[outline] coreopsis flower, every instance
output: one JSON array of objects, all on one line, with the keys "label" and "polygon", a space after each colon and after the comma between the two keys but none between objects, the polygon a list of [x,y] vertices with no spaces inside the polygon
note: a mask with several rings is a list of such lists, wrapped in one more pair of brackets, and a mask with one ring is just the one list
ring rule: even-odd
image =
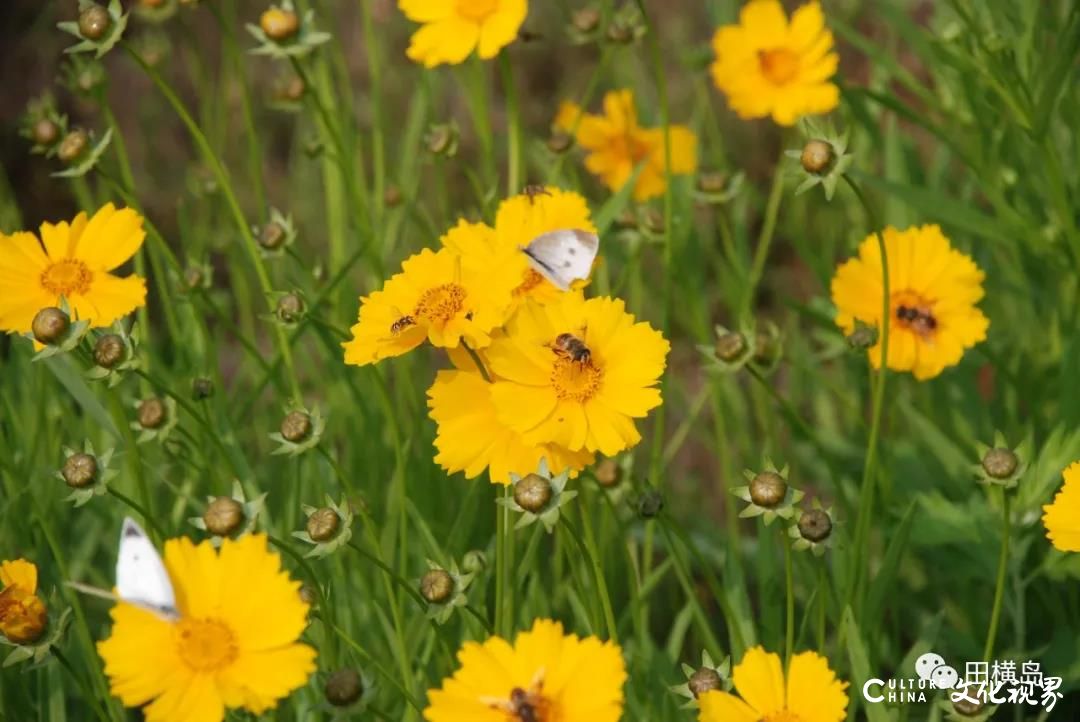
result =
[{"label": "coreopsis flower", "polygon": [[315,649],[296,641],[305,628],[308,608],[299,593],[300,586],[281,567],[279,556],[268,549],[265,535],[248,534],[236,540],[224,539],[219,551],[207,540],[196,546],[187,538],[171,539],[164,545],[164,562],[174,589],[179,617],[172,621],[136,605],[120,602],[109,611],[114,624],[109,638],[97,644],[113,693],[128,707],[141,706],[147,722],[218,722],[225,718],[226,708],[244,708],[258,715],[274,708],[278,701],[305,684],[315,668]]},{"label": "coreopsis flower", "polygon": [[507,485],[511,483],[513,474],[524,475],[536,469],[542,460],[546,460],[549,468],[556,474],[569,470],[575,477],[578,471],[592,463],[594,455],[586,450],[570,451],[555,444],[526,442],[522,434],[501,420],[492,398],[493,385],[482,378],[479,373],[462,370],[440,370],[428,394],[429,414],[437,425],[435,462],[449,473],[464,472],[466,478],[474,478],[486,470],[492,483]]},{"label": "coreopsis flower", "polygon": [[436,347],[454,348],[463,342],[475,349],[489,345],[492,330],[502,325],[510,308],[513,290],[519,279],[492,271],[491,267],[463,263],[457,254],[447,248],[436,252],[426,249],[406,260],[402,265],[402,272],[389,279],[381,290],[361,299],[359,322],[351,328],[353,338],[344,344],[346,363],[357,365],[371,364],[385,358],[401,355],[418,346],[427,338]]},{"label": "coreopsis flower", "polygon": [[4,290],[0,295],[0,330],[22,333],[30,331],[33,318],[41,308],[60,306],[63,298],[76,318],[87,321],[94,327],[105,327],[145,304],[146,287],[144,279],[135,275],[121,277],[111,273],[138,252],[144,240],[142,217],[132,209],[116,209],[110,202],[88,219],[86,213],[79,213],[72,222],[43,223],[40,228],[40,239],[31,233],[0,234],[0,285]]},{"label": "coreopsis flower", "polygon": [[499,51],[515,40],[528,12],[527,0],[458,0],[454,3],[443,0],[398,0],[398,6],[408,19],[423,24],[412,36],[406,54],[412,60],[429,68],[444,64],[461,64],[475,50],[481,59],[487,60],[495,57]]},{"label": "coreopsis flower", "polygon": [[[975,305],[983,296],[983,273],[968,256],[954,249],[937,225],[925,225],[900,231],[888,226],[883,232],[889,264],[890,308],[888,368],[898,371],[911,371],[916,379],[924,380],[937,376],[947,367],[957,364],[966,349],[985,339],[989,321]],[[838,309],[836,322],[848,335],[855,330],[857,321],[879,329],[882,321],[882,273],[878,242],[872,234],[860,244],[858,257],[849,260],[839,267],[831,282],[832,299]],[[877,369],[881,364],[881,338],[868,351],[871,364]]]},{"label": "coreopsis flower", "polygon": [[549,620],[536,620],[531,630],[519,633],[512,644],[500,637],[492,637],[481,643],[467,641],[457,655],[461,665],[454,675],[444,680],[441,688],[428,691],[429,705],[423,713],[427,722],[496,722],[513,719],[549,720],[553,722],[617,722],[621,715],[626,671],[620,648],[611,642],[603,642],[594,637],[581,638],[565,633],[561,623]]},{"label": "coreopsis flower", "polygon": [[[490,273],[511,274],[520,281],[513,290],[514,308],[526,299],[548,302],[558,297],[563,292],[530,266],[521,250],[539,235],[556,230],[573,229],[596,233],[587,202],[581,194],[550,186],[530,190],[502,201],[497,211],[494,229],[482,223],[470,223],[462,220],[441,238],[443,245],[461,255],[463,265],[485,267]],[[498,264],[493,264],[492,259],[498,259]],[[585,285],[579,281],[574,285]]]},{"label": "coreopsis flower", "polygon": [[797,720],[801,722],[840,722],[845,719],[848,700],[846,689],[849,683],[838,680],[825,658],[814,652],[805,652],[792,656],[786,677],[779,656],[758,646],[748,650],[733,672],[734,685],[740,696],[717,690],[707,691],[698,698],[700,709],[699,722],[757,722],[761,720]]},{"label": "coreopsis flower", "polygon": [[562,104],[554,121],[555,128],[575,135],[578,144],[586,151],[585,166],[615,193],[631,179],[637,166],[642,165],[633,190],[634,200],[643,201],[664,194],[668,175],[693,174],[697,168],[696,137],[688,127],[681,125],[670,125],[667,130],[670,146],[670,168],[666,169],[665,132],[663,128],[643,128],[639,124],[632,90],[625,89],[606,93],[603,101],[604,115],[587,114],[574,103],[567,101]]},{"label": "coreopsis flower", "polygon": [[579,293],[564,293],[557,301],[544,305],[529,303],[521,307],[508,325],[506,334],[495,339],[486,354],[496,377],[491,394],[500,421],[521,434],[527,443],[556,445],[572,451],[599,451],[608,457],[637,444],[641,438],[634,421],[662,402],[657,384],[664,369],[670,344],[646,322],[636,322],[621,300],[609,298],[584,299]]},{"label": "coreopsis flower", "polygon": [[21,645],[32,643],[42,636],[46,626],[47,616],[45,605],[37,594],[37,569],[34,564],[24,559],[0,562],[0,633],[10,642]]},{"label": "coreopsis flower", "polygon": [[1043,506],[1044,514],[1042,518],[1049,539],[1054,547],[1062,551],[1080,552],[1080,460],[1070,465],[1063,473],[1064,483],[1051,504]]},{"label": "coreopsis flower", "polygon": [[719,27],[712,40],[716,59],[711,68],[714,85],[727,96],[730,107],[744,120],[770,116],[778,125],[791,126],[802,116],[826,113],[836,108],[839,102],[839,88],[829,81],[837,69],[839,58],[833,50],[833,36],[826,26],[823,12],[818,2],[810,2],[798,8],[788,20],[780,0],[752,0],[741,9],[739,24]]}]

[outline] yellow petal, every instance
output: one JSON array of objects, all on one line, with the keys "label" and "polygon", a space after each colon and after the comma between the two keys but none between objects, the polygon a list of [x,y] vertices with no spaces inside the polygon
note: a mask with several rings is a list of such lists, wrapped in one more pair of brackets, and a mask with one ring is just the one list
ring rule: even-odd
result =
[{"label": "yellow petal", "polygon": [[142,217],[133,209],[127,208],[116,210],[111,204],[107,204],[94,215],[85,226],[77,240],[74,255],[84,261],[91,270],[110,271],[118,267],[134,256],[143,243],[145,236]]},{"label": "yellow petal", "polygon": [[424,25],[412,36],[407,55],[412,61],[421,63],[426,67],[430,68],[444,63],[459,64],[464,61],[476,46],[479,39],[479,27],[474,23],[464,21],[455,16],[449,17]]},{"label": "yellow petal", "polygon": [[221,722],[225,715],[224,703],[212,676],[205,674],[192,674],[181,684],[173,684],[159,697],[145,708],[146,722]]},{"label": "yellow petal", "polygon": [[747,651],[742,660],[733,670],[733,682],[739,694],[760,717],[767,717],[784,709],[785,703],[784,677],[779,656],[765,651],[762,647],[756,646]]},{"label": "yellow petal", "polygon": [[501,49],[515,40],[527,13],[527,5],[526,0],[501,0],[499,9],[486,20],[481,27],[478,46],[478,55],[483,59],[489,59],[495,57]]},{"label": "yellow petal", "polygon": [[145,305],[146,299],[146,285],[144,279],[135,275],[121,278],[105,272],[95,272],[89,290],[84,294],[73,294],[69,300],[78,318],[89,320],[92,326],[99,327],[107,326]]},{"label": "yellow petal", "polygon": [[713,690],[706,693],[699,698],[699,704],[700,710],[698,718],[699,722],[759,722],[760,716],[748,705],[744,701],[726,692]]},{"label": "yellow petal", "polygon": [[35,594],[37,589],[37,567],[31,562],[21,558],[16,560],[0,562],[0,589],[14,586],[31,595]]},{"label": "yellow petal", "polygon": [[846,717],[848,697],[845,691],[848,684],[837,679],[835,674],[829,667],[825,658],[813,652],[804,652],[792,656],[788,673],[787,688],[787,710],[802,722],[842,722]]}]

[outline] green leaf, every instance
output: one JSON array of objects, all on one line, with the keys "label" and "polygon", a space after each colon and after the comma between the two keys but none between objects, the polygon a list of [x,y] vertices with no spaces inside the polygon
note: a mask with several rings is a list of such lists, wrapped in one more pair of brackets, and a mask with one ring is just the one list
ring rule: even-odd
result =
[{"label": "green leaf", "polygon": [[[851,689],[860,691],[865,681],[876,676],[875,672],[870,667],[870,662],[851,608],[847,606],[843,612],[841,624],[841,632],[847,649],[851,671]],[[864,709],[868,722],[891,722],[895,717],[887,708],[880,704],[865,704]],[[861,697],[857,694],[852,696],[852,700],[857,704]]]},{"label": "green leaf", "polygon": [[886,599],[891,597],[895,590],[894,583],[902,560],[908,544],[916,502],[912,501],[908,506],[899,524],[893,532],[884,558],[872,584],[867,604],[865,618],[871,620],[878,620],[882,618],[882,612]]},{"label": "green leaf", "polygon": [[606,201],[597,213],[594,220],[598,236],[602,237],[608,231],[615,220],[630,203],[632,199],[632,194],[638,177],[647,162],[643,160],[635,169],[622,188]]},{"label": "green leaf", "polygon": [[44,365],[48,368],[82,408],[99,426],[115,438],[120,440],[120,435],[110,415],[86,383],[82,376],[66,358],[54,357],[47,360]]}]

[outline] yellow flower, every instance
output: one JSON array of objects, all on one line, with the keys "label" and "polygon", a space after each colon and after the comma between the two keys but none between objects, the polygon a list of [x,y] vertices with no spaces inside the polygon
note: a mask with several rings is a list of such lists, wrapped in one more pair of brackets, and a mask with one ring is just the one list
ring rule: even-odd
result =
[{"label": "yellow flower", "polygon": [[699,722],[840,722],[845,719],[848,700],[846,689],[849,683],[838,680],[825,659],[812,651],[793,655],[785,680],[779,656],[758,646],[748,650],[733,672],[733,682],[741,698],[722,691],[708,691],[699,698],[700,709]]},{"label": "yellow flower", "polygon": [[585,299],[578,293],[565,293],[555,302],[544,305],[529,303],[522,307],[509,323],[505,334],[495,339],[486,354],[496,377],[491,395],[500,420],[532,444],[553,444],[572,451],[589,450],[611,456],[636,444],[641,438],[633,422],[661,403],[660,390],[655,387],[665,367],[669,343],[644,321],[637,324],[620,299],[604,298]]},{"label": "yellow flower", "polygon": [[[607,93],[603,101],[604,115],[585,114],[580,107],[569,101],[563,103],[554,121],[556,127],[568,133],[575,133],[577,142],[588,154],[585,159],[586,168],[601,179],[614,193],[622,188],[632,175],[638,165],[644,163],[633,190],[634,200],[643,201],[663,194],[666,188],[665,157],[665,134],[663,128],[643,128],[639,126],[632,90],[620,90]],[[671,125],[668,130],[671,162],[670,171],[672,175],[693,173],[696,169],[696,137],[687,126]]]},{"label": "yellow flower", "polygon": [[427,393],[431,418],[437,423],[437,435],[434,443],[438,452],[434,461],[449,473],[464,471],[466,478],[474,478],[487,469],[491,482],[506,485],[511,483],[510,473],[523,476],[536,470],[542,458],[546,459],[550,470],[554,475],[570,468],[572,475],[594,461],[594,454],[584,451],[572,452],[556,445],[526,443],[521,434],[499,420],[491,395],[492,384],[484,380],[479,373],[462,370],[443,370],[438,373],[434,383]]},{"label": "yellow flower", "polygon": [[407,56],[412,60],[429,68],[445,63],[460,64],[476,49],[481,59],[492,59],[503,48],[513,42],[527,14],[527,0],[398,0],[398,6],[409,19],[424,25],[412,36]]},{"label": "yellow flower", "polygon": [[218,722],[225,718],[225,708],[243,707],[258,715],[268,711],[292,691],[304,685],[315,668],[315,649],[296,642],[306,625],[308,606],[299,596],[300,585],[282,571],[278,555],[269,551],[264,535],[247,535],[237,540],[225,539],[218,553],[208,540],[196,546],[187,538],[168,540],[164,548],[164,561],[174,588],[180,618],[172,622],[140,607],[120,602],[110,612],[113,622],[111,637],[97,644],[113,693],[128,707],[149,703],[143,711],[148,722]]},{"label": "yellow flower", "polygon": [[37,569],[34,564],[24,559],[0,562],[0,632],[11,642],[18,644],[25,644],[33,642],[39,638],[45,629],[47,618],[46,610],[43,601],[36,595],[37,587]]},{"label": "yellow flower", "polygon": [[526,717],[514,712],[529,707],[534,719],[546,722],[617,722],[621,716],[626,672],[620,648],[615,644],[590,637],[584,639],[565,634],[560,623],[548,620],[536,620],[531,630],[518,634],[513,645],[499,637],[492,637],[482,643],[466,642],[458,654],[461,666],[451,677],[444,680],[442,688],[428,691],[429,705],[423,713],[427,722],[505,722]]},{"label": "yellow flower", "polygon": [[490,333],[503,323],[510,309],[515,278],[499,272],[494,258],[485,263],[466,264],[451,250],[443,249],[438,252],[425,249],[402,263],[402,272],[389,279],[381,290],[361,299],[359,322],[352,327],[353,338],[344,344],[346,364],[364,365],[405,353],[429,339],[434,346],[453,348],[463,341],[474,349],[486,346],[490,341]]},{"label": "yellow flower", "polygon": [[823,13],[819,2],[811,2],[797,8],[789,22],[780,0],[752,0],[742,8],[739,24],[720,27],[714,35],[713,46],[716,58],[710,69],[716,87],[727,95],[730,107],[744,120],[770,116],[780,125],[791,126],[803,115],[827,113],[838,106],[840,90],[828,80],[836,73],[839,59],[833,48],[833,36],[826,27]]},{"label": "yellow flower", "polygon": [[[597,233],[585,198],[578,193],[549,186],[541,191],[520,194],[502,201],[497,212],[494,229],[482,223],[469,223],[462,220],[441,239],[444,246],[453,250],[462,257],[463,266],[470,267],[480,266],[487,272],[512,275],[520,281],[513,290],[514,308],[527,298],[546,303],[555,299],[563,293],[529,265],[521,249],[537,236],[547,232],[563,229],[576,229]],[[576,282],[581,287],[585,282]]]},{"label": "yellow flower", "polygon": [[1043,523],[1047,530],[1047,535],[1054,547],[1062,551],[1080,552],[1080,460],[1070,465],[1064,472],[1064,483],[1051,504],[1043,506]]},{"label": "yellow flower", "polygon": [[74,315],[96,327],[107,326],[145,304],[146,287],[143,278],[134,275],[119,277],[110,273],[133,256],[141,246],[145,236],[140,215],[131,209],[116,209],[110,202],[88,219],[86,213],[79,213],[71,223],[43,223],[40,228],[40,241],[30,232],[20,232],[10,236],[0,235],[0,330],[22,333],[29,331],[35,314],[42,308],[60,305],[61,296],[65,298]]},{"label": "yellow flower", "polygon": [[[889,226],[883,231],[888,257],[890,292],[890,326],[888,368],[900,371],[911,371],[917,379],[924,380],[939,375],[944,368],[957,364],[966,349],[985,339],[989,321],[974,304],[983,297],[983,273],[968,256],[953,249],[937,225],[926,225],[899,231]],[[877,328],[882,322],[882,278],[879,248],[875,236],[869,236],[860,244],[858,257],[849,260],[839,267],[831,283],[832,299],[838,309],[836,322],[847,333],[854,331],[856,320]],[[880,341],[868,351],[874,368],[881,367]]]}]

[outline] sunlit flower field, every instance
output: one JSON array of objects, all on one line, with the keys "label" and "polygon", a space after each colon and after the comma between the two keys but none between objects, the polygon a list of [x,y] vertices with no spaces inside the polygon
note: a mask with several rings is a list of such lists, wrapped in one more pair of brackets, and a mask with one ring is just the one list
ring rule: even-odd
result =
[{"label": "sunlit flower field", "polygon": [[5,5],[0,201],[0,722],[176,722],[360,720],[391,722],[1052,722],[1080,719],[1080,35],[1080,5],[1070,0],[549,0],[16,0]]}]

